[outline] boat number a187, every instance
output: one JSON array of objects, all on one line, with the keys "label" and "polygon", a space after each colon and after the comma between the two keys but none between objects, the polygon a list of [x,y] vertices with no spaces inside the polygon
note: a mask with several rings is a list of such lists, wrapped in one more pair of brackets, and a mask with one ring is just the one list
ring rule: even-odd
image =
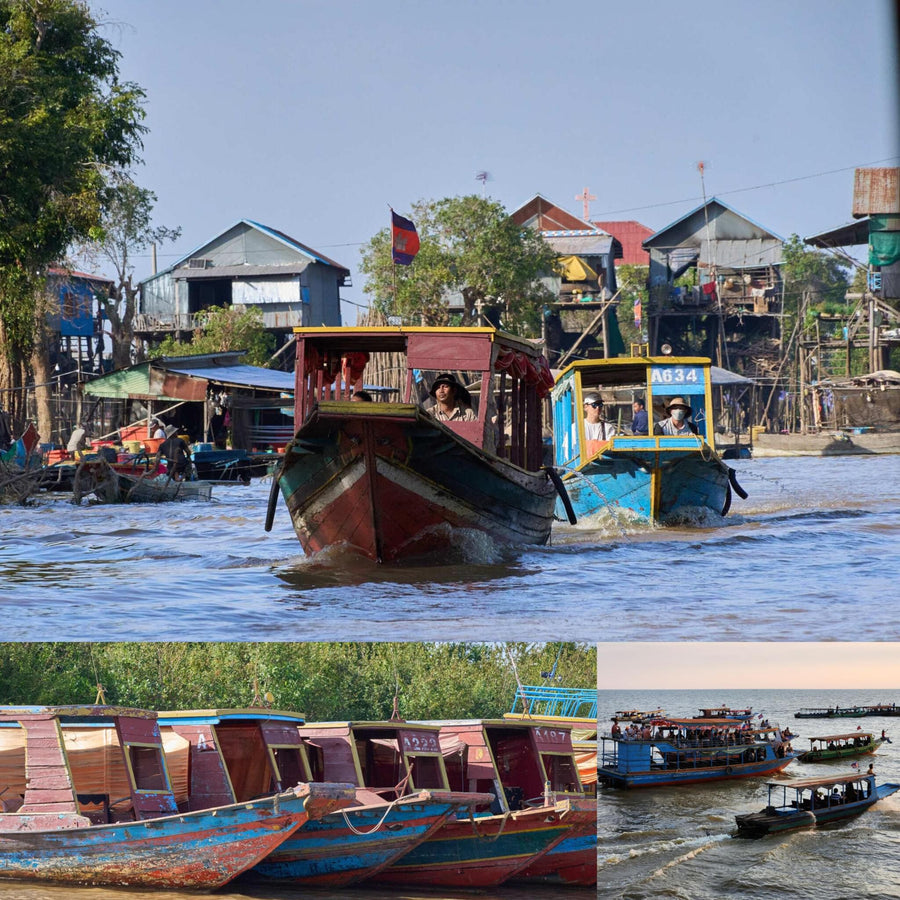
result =
[{"label": "boat number a187", "polygon": [[693,385],[703,384],[702,368],[685,366],[668,366],[666,367],[653,367],[651,371],[651,384],[676,385],[680,384]]}]

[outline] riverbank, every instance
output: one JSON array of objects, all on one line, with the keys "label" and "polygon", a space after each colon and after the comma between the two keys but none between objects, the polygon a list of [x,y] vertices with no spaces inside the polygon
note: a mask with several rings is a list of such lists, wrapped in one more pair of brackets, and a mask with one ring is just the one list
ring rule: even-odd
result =
[{"label": "riverbank", "polygon": [[755,434],[752,444],[751,453],[754,458],[796,456],[810,456],[814,457],[881,454],[900,454],[900,432],[863,432],[859,433],[839,431],[815,434],[773,434],[761,433]]}]

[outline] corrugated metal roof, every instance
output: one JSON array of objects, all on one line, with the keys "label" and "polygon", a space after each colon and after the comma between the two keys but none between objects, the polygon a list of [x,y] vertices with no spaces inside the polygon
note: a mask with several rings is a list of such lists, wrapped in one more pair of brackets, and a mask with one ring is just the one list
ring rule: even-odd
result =
[{"label": "corrugated metal roof", "polygon": [[782,261],[782,242],[778,239],[765,239],[754,238],[745,240],[714,240],[710,242],[703,241],[700,254],[700,262],[714,262],[718,268],[744,269],[780,265]]},{"label": "corrugated metal roof", "polygon": [[608,255],[613,249],[615,239],[608,234],[597,232],[587,232],[583,234],[568,232],[543,232],[542,235],[547,243],[562,256],[575,255],[579,256],[590,255]]},{"label": "corrugated metal roof", "polygon": [[150,386],[150,363],[143,363],[138,365],[114,371],[84,384],[83,390],[84,394],[97,397],[114,398],[126,398],[131,395],[147,395],[151,393]]},{"label": "corrugated metal roof", "polygon": [[256,266],[252,265],[226,266],[202,268],[179,267],[173,271],[173,277],[179,280],[193,281],[230,278],[252,278],[274,276],[299,275],[310,265],[311,261],[302,262],[280,265]]},{"label": "corrugated metal roof", "polygon": [[634,265],[649,265],[649,253],[643,249],[641,242],[653,234],[652,229],[634,220],[626,220],[622,221],[595,221],[594,225],[618,239],[622,245],[623,251],[622,258],[617,262]]},{"label": "corrugated metal roof", "polygon": [[646,248],[656,242],[658,238],[698,212],[703,210],[705,206],[711,207],[717,205],[760,229],[773,238],[783,241],[781,237],[754,220],[730,206],[716,197],[711,197],[706,204],[701,204],[644,240],[642,245]]},{"label": "corrugated metal roof", "polygon": [[272,370],[244,364],[239,364],[224,366],[216,365],[204,367],[181,367],[171,364],[166,366],[167,370],[192,377],[205,379],[230,386],[257,388],[290,392],[294,391],[294,373]]},{"label": "corrugated metal roof", "polygon": [[806,244],[826,249],[835,247],[854,246],[868,243],[869,235],[869,227],[870,219],[866,217],[855,222],[847,224],[804,238]]}]

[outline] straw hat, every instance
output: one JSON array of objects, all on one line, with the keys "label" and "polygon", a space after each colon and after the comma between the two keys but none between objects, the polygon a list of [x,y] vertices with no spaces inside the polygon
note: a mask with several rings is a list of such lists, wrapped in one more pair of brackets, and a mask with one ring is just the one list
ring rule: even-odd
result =
[{"label": "straw hat", "polygon": [[667,411],[675,408],[681,408],[687,412],[691,412],[691,409],[690,405],[686,403],[682,397],[675,397],[667,404],[666,409]]}]

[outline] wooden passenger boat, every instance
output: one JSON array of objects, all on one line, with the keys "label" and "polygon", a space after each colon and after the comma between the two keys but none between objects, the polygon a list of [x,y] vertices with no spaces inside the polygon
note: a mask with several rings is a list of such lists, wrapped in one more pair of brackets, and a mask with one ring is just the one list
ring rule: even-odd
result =
[{"label": "wooden passenger boat", "polygon": [[440,725],[440,748],[450,787],[492,792],[495,796],[492,806],[464,819],[448,820],[432,837],[376,877],[375,883],[475,888],[493,886],[512,880],[539,881],[587,885],[596,883],[596,799],[587,797],[579,780],[568,728],[532,722],[511,721],[503,719],[426,723]]},{"label": "wooden passenger boat", "polygon": [[795,718],[801,719],[808,718],[859,718],[868,715],[868,708],[863,706],[843,707],[834,706],[832,707],[802,708],[795,713]]},{"label": "wooden passenger boat", "polygon": [[741,721],[745,721],[750,720],[753,716],[753,711],[751,707],[745,708],[734,708],[727,706],[712,707],[699,709],[698,719],[733,719]]},{"label": "wooden passenger boat", "polygon": [[[621,509],[646,520],[659,521],[705,511],[725,516],[731,505],[733,492],[746,498],[733,470],[723,462],[715,447],[709,358],[668,356],[589,360],[571,363],[559,374],[553,392],[555,465],[566,470],[563,480],[577,517]],[[666,405],[677,398],[690,407],[697,432],[685,436],[654,434],[654,422],[666,418]],[[616,428],[616,434],[605,441],[587,440],[585,427],[584,398],[591,393],[601,395],[607,421]],[[631,434],[633,400],[644,400],[649,417],[649,434]]]},{"label": "wooden passenger boat", "polygon": [[[308,554],[339,544],[378,561],[394,561],[438,550],[445,552],[455,529],[471,529],[516,546],[545,544],[549,537],[557,494],[555,470],[543,468],[541,400],[553,382],[546,361],[532,344],[490,328],[365,328],[295,328],[297,348],[295,404],[296,433],[275,479],[285,499],[300,543]],[[447,372],[466,390],[474,417],[439,421],[428,410],[432,382]],[[350,402],[352,393],[362,389],[366,373],[377,379],[376,360],[403,373],[399,402]],[[266,527],[270,529],[278,494],[273,484]]]},{"label": "wooden passenger boat", "polygon": [[847,819],[863,812],[880,800],[900,790],[900,784],[892,783],[877,785],[874,774],[833,776],[828,778],[813,778],[787,782],[772,782],[767,784],[768,798],[766,807],[760,812],[736,815],[738,837],[757,838],[801,828],[818,827]]},{"label": "wooden passenger boat", "polygon": [[149,503],[191,500],[211,500],[212,485],[205,481],[176,481],[160,470],[155,459],[144,466],[133,461],[122,463],[111,463],[100,457],[86,458],[78,464],[72,477],[71,489],[76,503],[90,495],[102,503],[127,503],[132,502]]},{"label": "wooden passenger boat", "polygon": [[804,763],[816,762],[855,757],[874,754],[884,741],[880,738],[876,739],[873,734],[868,732],[857,731],[845,734],[828,735],[810,738],[810,749],[799,756],[798,761]]},{"label": "wooden passenger boat", "polygon": [[105,706],[71,707],[0,707],[0,766],[4,786],[0,819],[0,878],[106,886],[131,886],[180,890],[210,890],[222,886],[271,852],[306,820],[317,801],[334,793],[334,786],[301,787],[256,800],[188,813],[178,811],[154,712]]},{"label": "wooden passenger boat", "polygon": [[708,720],[668,718],[648,721],[642,726],[603,737],[599,773],[601,783],[622,788],[688,784],[770,775],[783,769],[798,756],[777,726],[760,729],[749,729],[732,719]]},{"label": "wooden passenger boat", "polygon": [[[406,751],[396,742],[390,746],[389,731],[383,731],[378,748],[381,768],[373,781],[389,772],[390,786],[381,783],[381,791],[360,789],[353,767],[328,766],[328,776],[338,771],[351,789],[342,804],[311,817],[291,837],[244,875],[242,881],[282,883],[304,888],[325,887],[333,889],[359,883],[407,853],[439,827],[445,819],[491,798],[453,793],[428,778],[428,757],[411,744]],[[162,729],[189,741],[192,762],[189,808],[199,808],[232,796],[236,800],[273,792],[291,783],[324,781],[320,746],[301,737],[299,730],[305,719],[297,713],[260,709],[161,712]],[[414,784],[396,772],[415,769],[418,781]],[[432,737],[419,731],[410,733],[414,736]]]}]

